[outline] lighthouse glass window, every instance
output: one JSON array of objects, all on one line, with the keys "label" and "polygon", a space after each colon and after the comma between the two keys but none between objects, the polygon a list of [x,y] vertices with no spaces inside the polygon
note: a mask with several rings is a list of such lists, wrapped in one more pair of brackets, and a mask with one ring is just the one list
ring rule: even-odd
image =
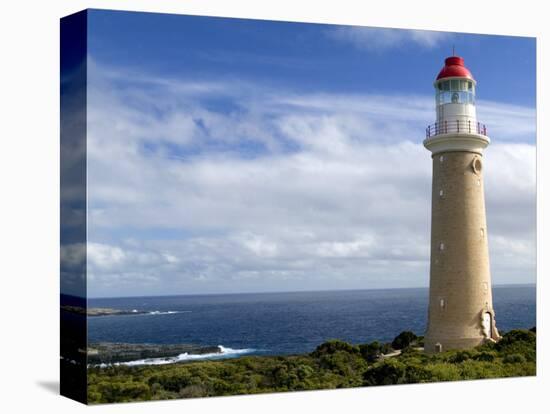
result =
[{"label": "lighthouse glass window", "polygon": [[458,103],[475,104],[475,88],[473,82],[469,80],[460,80],[451,80],[441,81],[436,84],[436,104],[441,105],[451,103]]},{"label": "lighthouse glass window", "polygon": [[[89,10],[62,19],[62,232],[62,393],[90,404],[266,393],[536,374],[535,238],[535,41],[529,38],[406,30],[215,17]],[[482,97],[473,105],[476,81]],[[450,56],[453,44],[461,57]]]}]

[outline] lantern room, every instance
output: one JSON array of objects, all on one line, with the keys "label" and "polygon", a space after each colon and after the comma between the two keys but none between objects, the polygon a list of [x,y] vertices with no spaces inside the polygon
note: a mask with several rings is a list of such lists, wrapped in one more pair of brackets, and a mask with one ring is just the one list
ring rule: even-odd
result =
[{"label": "lantern room", "polygon": [[462,126],[470,125],[470,130],[472,124],[477,125],[475,105],[475,94],[476,82],[468,68],[465,66],[463,58],[458,56],[452,56],[445,59],[445,65],[440,71],[434,83],[436,103],[437,126],[443,126],[453,124],[453,126],[458,125],[457,130]]},{"label": "lantern room", "polygon": [[435,153],[446,150],[466,150],[481,153],[482,149],[488,145],[489,141],[486,126],[477,121],[476,110],[476,82],[469,69],[465,66],[463,57],[452,56],[445,59],[445,64],[434,81],[435,95],[436,122],[426,127],[426,139],[423,144]]}]

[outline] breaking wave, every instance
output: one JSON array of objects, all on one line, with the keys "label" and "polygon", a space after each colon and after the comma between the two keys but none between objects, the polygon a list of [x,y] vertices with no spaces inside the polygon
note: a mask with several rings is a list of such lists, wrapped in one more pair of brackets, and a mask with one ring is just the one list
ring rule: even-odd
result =
[{"label": "breaking wave", "polygon": [[174,314],[185,313],[189,313],[192,311],[152,311],[147,313],[149,315],[163,315]]}]

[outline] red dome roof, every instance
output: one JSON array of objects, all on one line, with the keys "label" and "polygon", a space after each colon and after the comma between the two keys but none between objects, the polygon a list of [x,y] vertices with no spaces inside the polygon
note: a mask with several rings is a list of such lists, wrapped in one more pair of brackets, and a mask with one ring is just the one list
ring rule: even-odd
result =
[{"label": "red dome roof", "polygon": [[464,58],[457,56],[453,56],[445,59],[445,66],[441,70],[438,75],[436,79],[437,80],[444,78],[453,77],[463,77],[468,78],[473,80],[474,79],[471,73],[468,68],[464,66]]}]

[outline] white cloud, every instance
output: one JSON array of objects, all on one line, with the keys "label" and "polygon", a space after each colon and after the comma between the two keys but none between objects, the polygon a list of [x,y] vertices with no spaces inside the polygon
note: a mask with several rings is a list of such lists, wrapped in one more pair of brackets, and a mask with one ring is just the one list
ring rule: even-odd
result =
[{"label": "white cloud", "polygon": [[477,110],[478,120],[486,124],[488,128],[487,132],[491,139],[496,142],[503,141],[514,141],[533,142],[536,132],[536,110],[533,108],[524,107],[517,105],[498,103],[489,101],[479,100],[477,103]]},{"label": "white cloud", "polygon": [[141,269],[152,268],[164,265],[171,265],[179,262],[178,258],[166,252],[152,251],[145,252],[137,250],[133,250],[123,247],[101,243],[89,242],[87,245],[87,256],[90,269],[101,271],[124,270],[133,265],[137,269]]},{"label": "white cloud", "polygon": [[246,234],[241,241],[244,247],[250,250],[251,252],[260,257],[264,257],[268,258],[277,256],[279,250],[277,243],[268,240],[264,237],[259,235],[250,234]]},{"label": "white cloud", "polygon": [[352,26],[341,26],[326,32],[327,36],[333,39],[349,43],[360,49],[379,51],[406,46],[407,44],[412,43],[425,48],[433,48],[444,42],[448,42],[452,35],[451,33],[423,30],[399,29],[379,28]]},{"label": "white cloud", "polygon": [[[430,155],[421,145],[425,125],[434,119],[432,97],[324,94],[298,95],[286,91],[247,87],[227,93],[239,109],[228,113],[212,110],[197,95],[196,90],[210,90],[203,80],[199,89],[187,82],[179,89],[175,80],[142,88],[143,78],[130,88],[117,89],[103,79],[95,79],[101,72],[97,67],[90,85],[88,188],[91,212],[89,223],[91,292],[102,295],[335,288],[419,286],[427,284],[429,260],[429,231],[431,182]],[[492,270],[495,281],[533,281],[534,256],[524,254],[534,242],[535,147],[528,143],[535,114],[529,109],[482,102],[495,123],[505,119],[511,129],[492,136],[494,142],[487,151],[486,185]],[[515,143],[522,130],[525,143]],[[193,91],[190,97],[181,91]]]},{"label": "white cloud", "polygon": [[111,269],[120,265],[125,262],[127,256],[123,250],[119,247],[96,243],[88,243],[87,254],[91,266],[100,269]]},{"label": "white cloud", "polygon": [[179,259],[173,255],[160,249],[149,248],[144,249],[142,243],[127,244],[123,242],[119,245],[93,242],[87,242],[87,259],[88,289],[93,292],[97,290],[99,286],[105,289],[114,289],[110,296],[118,294],[122,288],[126,290],[138,287],[138,291],[143,288],[154,289],[162,286],[163,275],[173,272],[177,267]]}]

